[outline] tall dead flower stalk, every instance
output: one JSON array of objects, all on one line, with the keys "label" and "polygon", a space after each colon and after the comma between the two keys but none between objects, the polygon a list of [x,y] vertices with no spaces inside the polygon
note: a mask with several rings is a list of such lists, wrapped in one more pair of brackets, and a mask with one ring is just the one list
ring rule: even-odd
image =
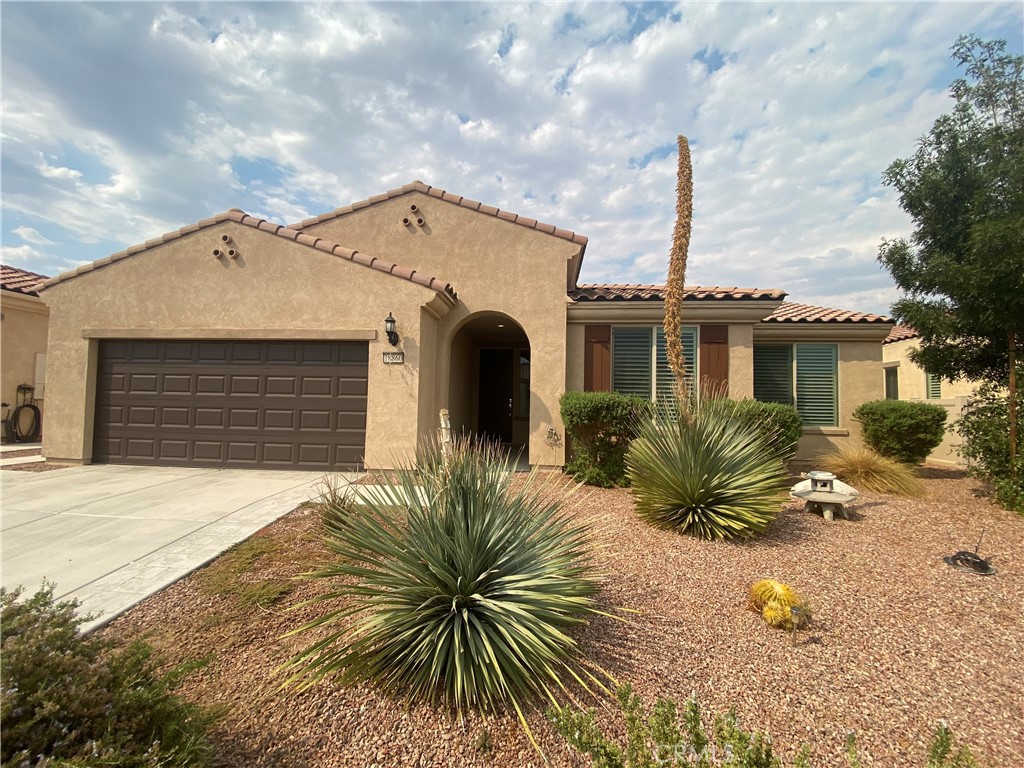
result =
[{"label": "tall dead flower stalk", "polygon": [[682,345],[682,304],[684,296],[687,260],[692,226],[693,190],[692,166],[688,142],[685,136],[678,135],[678,157],[676,215],[666,288],[664,325],[667,359],[674,376],[680,414],[686,413],[687,386],[685,377],[686,363]]}]

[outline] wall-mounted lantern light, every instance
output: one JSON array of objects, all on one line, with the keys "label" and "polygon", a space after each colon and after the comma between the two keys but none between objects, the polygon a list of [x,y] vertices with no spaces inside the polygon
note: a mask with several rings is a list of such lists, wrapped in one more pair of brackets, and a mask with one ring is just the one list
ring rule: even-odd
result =
[{"label": "wall-mounted lantern light", "polygon": [[385,331],[389,342],[392,346],[397,346],[399,339],[396,329],[396,321],[390,311],[384,322]]}]

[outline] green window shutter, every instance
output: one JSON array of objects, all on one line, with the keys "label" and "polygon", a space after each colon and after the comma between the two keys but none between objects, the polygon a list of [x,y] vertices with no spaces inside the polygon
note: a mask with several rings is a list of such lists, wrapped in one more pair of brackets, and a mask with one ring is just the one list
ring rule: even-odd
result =
[{"label": "green window shutter", "polygon": [[806,426],[838,426],[837,368],[838,356],[836,344],[799,344],[795,346],[796,366],[796,406]]},{"label": "green window shutter", "polygon": [[[656,396],[658,401],[674,401],[675,397],[674,376],[667,359],[667,345],[663,327],[656,327]],[[696,369],[698,345],[698,328],[694,326],[684,326],[682,330],[682,343],[685,366],[685,376],[688,392],[694,392],[696,377]]]},{"label": "green window shutter", "polygon": [[927,399],[941,399],[941,378],[933,374],[929,373],[926,376],[926,395]]},{"label": "green window shutter", "polygon": [[791,345],[754,345],[754,398],[759,401],[779,403],[793,405],[793,370],[792,359],[793,349]]},{"label": "green window shutter", "polygon": [[651,352],[652,336],[650,327],[614,327],[612,335],[612,390],[623,394],[636,395],[650,400],[652,394],[652,356]]}]

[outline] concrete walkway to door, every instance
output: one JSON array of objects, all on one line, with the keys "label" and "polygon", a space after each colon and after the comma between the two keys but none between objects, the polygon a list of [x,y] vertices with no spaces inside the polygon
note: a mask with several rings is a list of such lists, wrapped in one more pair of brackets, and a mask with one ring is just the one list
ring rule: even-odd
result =
[{"label": "concrete walkway to door", "polygon": [[30,594],[46,579],[56,584],[55,597],[80,600],[82,614],[101,614],[82,628],[88,630],[104,624],[148,596],[168,586],[315,495],[314,487],[323,476],[321,472],[92,465],[39,473],[4,471],[0,474],[2,486],[2,584],[9,589],[22,584]]}]

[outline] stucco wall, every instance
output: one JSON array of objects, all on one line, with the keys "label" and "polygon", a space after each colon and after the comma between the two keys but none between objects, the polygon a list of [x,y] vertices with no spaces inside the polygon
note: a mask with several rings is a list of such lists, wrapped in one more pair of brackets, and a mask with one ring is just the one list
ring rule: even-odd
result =
[{"label": "stucco wall", "polygon": [[729,324],[729,396],[734,399],[754,398],[753,380],[753,324]]},{"label": "stucco wall", "polygon": [[[42,292],[50,311],[47,395],[50,401],[43,450],[50,461],[88,462],[91,458],[96,356],[100,337],[203,338],[298,338],[329,340],[369,338],[369,352],[366,459],[368,466],[388,467],[415,449],[418,433],[429,420],[416,408],[422,394],[431,394],[432,384],[420,385],[422,365],[435,354],[436,320],[421,308],[438,296],[434,290],[234,222],[223,222],[56,285]],[[381,330],[388,310],[401,320],[401,348],[405,353],[405,365],[384,366],[381,352],[391,348]],[[241,255],[237,260],[217,259],[211,255],[223,234],[229,235]]]},{"label": "stucco wall", "polygon": [[[531,390],[529,462],[543,466],[558,466],[564,462],[564,446],[546,440],[548,428],[564,434],[558,410],[558,401],[566,386],[566,277],[568,260],[581,250],[578,244],[420,193],[412,192],[306,228],[307,233],[420,271],[451,283],[459,294],[459,303],[438,325],[435,398],[430,410],[435,414],[442,407],[448,407],[454,422],[459,413],[472,420],[474,412],[468,403],[448,402],[461,388],[449,386],[452,367],[452,340],[465,323],[481,313],[502,312],[520,325],[529,339],[531,351]],[[424,217],[424,226],[401,224],[403,216]],[[414,203],[419,211],[414,216],[409,210]]]},{"label": "stucco wall", "polygon": [[[897,363],[898,377],[898,395],[901,400],[927,400],[925,371],[909,359],[909,353],[920,346],[920,339],[907,339],[902,341],[890,343],[883,346],[883,364]],[[971,396],[976,388],[976,383],[963,379],[958,379],[952,382],[945,380],[941,380],[941,399]]]},{"label": "stucco wall", "polygon": [[[35,385],[36,355],[47,351],[48,309],[39,298],[6,291],[0,291],[0,348],[2,352],[0,359],[1,376],[0,395],[2,401],[10,404],[12,412],[17,403],[17,387],[22,384]],[[39,407],[45,417],[45,392],[36,394]]]}]

